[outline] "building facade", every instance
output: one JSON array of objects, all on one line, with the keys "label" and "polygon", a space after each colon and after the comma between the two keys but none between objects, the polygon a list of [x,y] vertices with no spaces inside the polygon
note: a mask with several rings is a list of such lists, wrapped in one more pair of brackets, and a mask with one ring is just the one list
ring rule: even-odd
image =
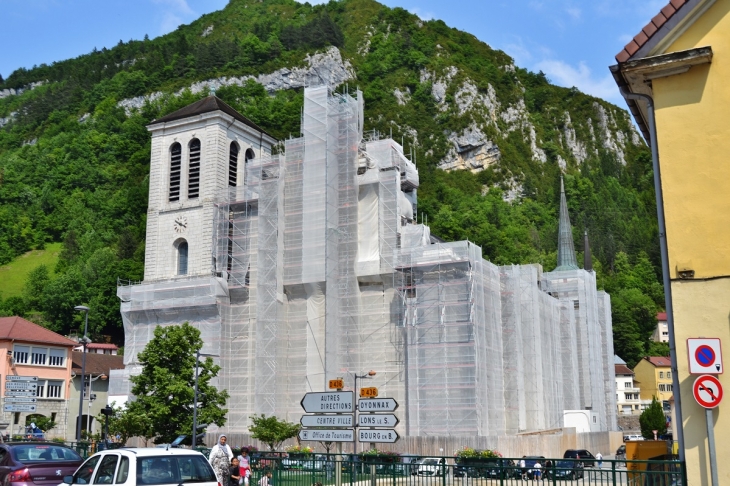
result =
[{"label": "building facade", "polygon": [[643,410],[641,397],[640,395],[641,391],[634,379],[634,372],[624,364],[615,364],[616,398],[618,413],[622,415],[634,415],[638,414]]},{"label": "building facade", "polygon": [[635,379],[640,383],[640,396],[642,400],[651,400],[655,397],[662,403],[668,403],[668,401],[673,394],[673,383],[670,358],[665,357],[644,357],[634,368]]},{"label": "building facade", "polygon": [[337,95],[325,86],[305,89],[301,138],[285,140],[283,153],[271,155],[274,140],[213,95],[151,124],[152,150],[145,281],[118,288],[125,329],[125,371],[111,371],[110,400],[125,401],[130,397],[129,376],[140,371],[137,356],[151,338],[155,326],[189,322],[201,331],[204,353],[215,356],[222,368],[216,384],[230,393],[227,433],[247,432],[251,414],[264,413],[297,422],[302,413],[300,402],[306,392],[326,390],[327,380],[341,376],[352,390],[354,375],[375,369],[377,373],[367,384],[398,401],[399,432],[403,435],[501,435],[563,427],[565,410],[592,409],[596,430],[616,429],[612,334],[609,296],[596,290],[594,273],[573,266],[545,274],[539,265],[497,267],[482,258],[481,248],[468,241],[446,242],[430,235],[429,227],[416,222],[419,172],[395,140],[363,135],[364,106],[361,93]]},{"label": "building facade", "polygon": [[[646,139],[655,144],[660,170],[666,228],[669,287],[673,311],[667,315],[675,346],[677,381],[681,388],[675,391],[675,405],[681,413],[684,451],[690,485],[710,484],[710,475],[705,410],[695,401],[692,391],[695,376],[690,375],[686,339],[697,337],[719,338],[725,343],[730,342],[728,322],[730,295],[730,201],[727,197],[730,186],[730,167],[725,156],[729,148],[727,108],[730,102],[730,89],[726,81],[730,76],[730,58],[724,57],[730,47],[730,0],[681,0],[668,3],[616,57],[617,64],[611,67],[616,83],[627,92],[649,96],[654,101],[650,107],[645,100],[629,100],[629,106]],[[713,413],[717,458],[727,457],[730,452],[730,437],[723,433],[730,425],[730,417],[722,412],[722,403]],[[730,484],[730,463],[718,461],[719,484]],[[649,121],[652,108],[656,118],[656,134],[650,132]],[[725,374],[717,376],[724,388],[730,387],[730,378]]]}]

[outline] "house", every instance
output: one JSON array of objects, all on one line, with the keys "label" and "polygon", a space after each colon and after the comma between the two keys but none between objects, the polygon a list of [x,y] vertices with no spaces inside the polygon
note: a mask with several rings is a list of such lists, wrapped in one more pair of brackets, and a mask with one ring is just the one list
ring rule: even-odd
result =
[{"label": "house", "polygon": [[669,339],[668,334],[668,330],[666,312],[658,312],[657,315],[657,326],[651,337],[652,340],[656,342],[663,342],[668,343]]},{"label": "house", "polygon": [[[82,419],[82,430],[94,434],[101,433],[103,424],[99,424],[96,419],[100,414],[102,409],[108,405],[109,378],[111,370],[124,369],[123,356],[90,352],[86,353],[84,388],[83,393],[84,401]],[[71,401],[70,399],[71,414],[77,413],[79,404],[78,400],[81,392],[81,373],[83,361],[83,353],[74,351],[71,356],[72,364]],[[76,429],[76,424],[69,422],[66,432],[67,437],[75,437]]]},{"label": "house", "polygon": [[633,372],[636,380],[640,383],[640,399],[651,401],[654,396],[662,403],[667,403],[672,395],[673,385],[670,359],[666,357],[644,357],[634,368]]},{"label": "house", "polygon": [[[86,348],[88,353],[104,354],[111,355],[117,355],[119,348],[115,344],[107,343],[89,343]],[[83,352],[83,345],[77,345],[74,349],[74,351],[79,352]]]},{"label": "house", "polygon": [[0,399],[3,403],[2,422],[9,423],[9,435],[22,434],[25,430],[25,426],[37,420],[40,416],[48,418],[56,422],[56,427],[48,431],[48,436],[63,435],[70,423],[75,424],[73,413],[69,413],[69,399],[73,393],[71,389],[71,362],[70,355],[76,342],[20,317],[0,317],[0,357],[5,357],[0,360]]},{"label": "house", "polygon": [[638,414],[643,410],[640,394],[640,389],[634,379],[634,372],[624,364],[615,364],[616,401],[619,415],[631,415]]},{"label": "house", "polygon": [[[683,449],[680,453],[687,465],[687,475],[694,484],[710,484],[710,479],[705,409],[693,399],[692,385],[696,377],[690,375],[686,339],[699,337],[718,338],[726,343],[730,341],[730,203],[730,164],[726,156],[730,149],[730,120],[727,115],[730,104],[730,56],[724,57],[730,50],[730,0],[672,0],[616,55],[617,64],[609,67],[617,84],[627,95],[627,103],[646,140],[653,145],[661,198],[659,208],[663,211],[665,227],[658,230],[666,242],[663,265],[666,275],[668,339],[675,344],[676,383],[681,384],[675,395],[678,423],[674,423],[675,435]],[[730,436],[723,432],[730,428],[730,416],[713,409],[712,414],[716,447],[720,458],[730,450]],[[718,474],[721,485],[730,482],[730,461],[718,461]],[[723,374],[717,376],[723,388],[730,388],[730,376]],[[652,364],[642,360],[641,366],[648,373]],[[636,378],[641,381],[643,391],[645,383],[635,368]]]}]

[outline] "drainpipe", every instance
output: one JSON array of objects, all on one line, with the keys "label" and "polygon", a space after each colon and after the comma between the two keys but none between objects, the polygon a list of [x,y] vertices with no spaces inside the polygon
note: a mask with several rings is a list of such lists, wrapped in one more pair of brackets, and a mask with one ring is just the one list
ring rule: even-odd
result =
[{"label": "drainpipe", "polygon": [[663,202],[663,193],[661,179],[655,118],[655,110],[653,98],[648,95],[628,92],[623,86],[620,90],[623,97],[627,99],[642,100],[647,103],[647,108],[653,168],[657,210],[660,248],[666,311],[673,385],[673,394],[675,402],[676,423],[673,424],[673,430],[676,434],[679,446],[678,450],[680,462],[685,462],[683,425],[680,387],[679,382],[677,360],[671,285],[666,234],[666,227]]}]

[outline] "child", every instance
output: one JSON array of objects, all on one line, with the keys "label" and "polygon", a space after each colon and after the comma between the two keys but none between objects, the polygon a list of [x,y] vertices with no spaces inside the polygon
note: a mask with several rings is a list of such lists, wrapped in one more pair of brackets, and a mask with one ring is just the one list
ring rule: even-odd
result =
[{"label": "child", "polygon": [[231,459],[231,465],[229,469],[229,486],[239,486],[241,479],[239,460],[236,458]]},{"label": "child", "polygon": [[273,484],[271,481],[272,476],[272,472],[271,471],[267,471],[263,477],[259,480],[258,485],[261,486],[273,486]]}]

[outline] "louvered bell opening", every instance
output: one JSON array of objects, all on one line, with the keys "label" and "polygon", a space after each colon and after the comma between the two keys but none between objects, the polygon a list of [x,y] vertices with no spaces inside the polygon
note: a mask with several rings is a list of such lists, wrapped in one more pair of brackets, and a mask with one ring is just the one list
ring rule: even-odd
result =
[{"label": "louvered bell opening", "polygon": [[238,158],[239,148],[235,142],[231,144],[230,148],[229,163],[229,176],[228,174],[229,182],[229,186],[235,187],[237,184],[237,178]]},{"label": "louvered bell opening", "polygon": [[200,158],[201,146],[200,141],[196,139],[191,142],[190,147],[189,165],[188,174],[188,199],[198,198],[200,185]]},{"label": "louvered bell opening", "polygon": [[179,200],[180,194],[181,172],[181,146],[179,143],[175,143],[171,148],[170,176],[169,193],[169,201],[173,202]]}]

